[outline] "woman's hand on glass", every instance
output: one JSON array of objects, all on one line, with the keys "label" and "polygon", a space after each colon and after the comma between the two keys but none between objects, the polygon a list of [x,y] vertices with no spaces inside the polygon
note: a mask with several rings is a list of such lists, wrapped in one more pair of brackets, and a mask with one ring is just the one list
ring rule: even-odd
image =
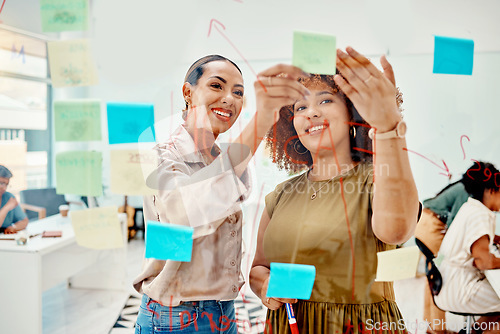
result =
[{"label": "woman's hand on glass", "polygon": [[283,304],[288,303],[295,303],[299,300],[295,299],[279,298],[270,297],[266,297],[268,286],[269,280],[269,276],[264,282],[262,286],[261,293],[261,299],[263,303],[268,309],[275,310],[279,309]]},{"label": "woman's hand on glass", "polygon": [[264,126],[266,130],[279,120],[279,110],[284,106],[294,104],[297,100],[301,99],[310,94],[309,90],[297,81],[301,77],[305,77],[310,76],[299,68],[291,65],[282,64],[278,64],[258,74],[258,77],[254,84],[254,88],[256,93],[257,113],[257,126]]},{"label": "woman's hand on glass", "polygon": [[394,73],[391,65],[383,54],[380,60],[384,72],[379,71],[370,61],[370,60],[350,47],[346,48],[347,53],[339,49],[337,51],[337,67],[342,75],[335,75],[335,82],[353,103],[355,107],[364,120],[380,132],[386,132],[392,130],[401,119],[401,117],[396,99],[397,89],[396,91]]}]

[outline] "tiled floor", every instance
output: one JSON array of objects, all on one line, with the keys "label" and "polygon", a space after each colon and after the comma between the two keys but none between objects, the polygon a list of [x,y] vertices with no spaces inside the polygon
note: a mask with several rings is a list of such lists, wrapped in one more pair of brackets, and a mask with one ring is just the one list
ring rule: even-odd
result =
[{"label": "tiled floor", "polygon": [[[140,297],[130,285],[130,290],[125,292],[98,290],[69,289],[64,285],[60,285],[45,292],[43,296],[43,323],[44,333],[59,334],[69,333],[74,334],[86,333],[99,334],[134,334],[133,325],[140,299],[129,299],[130,295]],[[409,329],[412,334],[425,333],[425,325],[422,320],[423,290],[426,280],[424,276],[412,279],[397,281],[394,285],[398,304]],[[144,250],[144,242],[141,238],[130,242],[128,250],[128,275],[130,283],[139,272]],[[265,316],[265,310],[260,307],[258,299],[249,297],[253,301],[244,305],[239,298],[236,304],[240,318],[253,318]],[[452,325],[452,328],[460,328],[463,318],[453,315],[447,315],[447,323]],[[253,325],[253,331],[240,327],[240,333],[257,333]],[[247,295],[252,295],[251,290],[243,288]]]}]

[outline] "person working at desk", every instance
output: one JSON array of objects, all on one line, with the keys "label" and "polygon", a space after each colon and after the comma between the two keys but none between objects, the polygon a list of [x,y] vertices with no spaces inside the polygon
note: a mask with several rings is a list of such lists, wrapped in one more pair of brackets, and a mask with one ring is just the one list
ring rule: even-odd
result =
[{"label": "person working at desk", "polygon": [[[485,277],[484,271],[490,269],[500,269],[500,259],[490,252],[491,246],[499,241],[499,237],[495,235],[496,219],[494,212],[500,211],[500,187],[493,176],[500,172],[491,163],[478,162],[480,168],[468,173],[471,178],[479,181],[471,191],[471,198],[461,207],[445,235],[438,254],[443,257],[442,263],[438,266],[443,278],[442,288],[439,294],[434,298],[436,305],[442,309],[457,312],[483,314],[493,312],[500,312],[500,299],[490,283]],[[488,330],[483,330],[483,334],[494,332],[498,333],[500,318],[496,316],[482,316],[477,323],[489,322]],[[484,329],[482,325],[473,327]]]},{"label": "person working at desk", "polygon": [[9,184],[12,173],[4,166],[0,165],[0,194],[1,198],[0,207],[0,228],[7,234],[18,233],[16,232],[25,229],[28,223],[28,219],[18,203],[14,195],[6,191]]}]

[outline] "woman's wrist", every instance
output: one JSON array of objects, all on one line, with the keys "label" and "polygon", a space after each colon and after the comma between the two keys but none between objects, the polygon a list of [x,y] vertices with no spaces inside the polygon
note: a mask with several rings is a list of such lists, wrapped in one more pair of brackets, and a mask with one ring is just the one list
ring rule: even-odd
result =
[{"label": "woman's wrist", "polygon": [[10,225],[16,232],[17,230],[17,226],[16,228],[15,223],[14,223]]}]

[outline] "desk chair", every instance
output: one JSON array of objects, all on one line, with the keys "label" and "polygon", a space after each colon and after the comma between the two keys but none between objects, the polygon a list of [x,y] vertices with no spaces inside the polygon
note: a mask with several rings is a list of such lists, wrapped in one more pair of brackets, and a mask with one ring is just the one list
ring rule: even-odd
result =
[{"label": "desk chair", "polygon": [[29,189],[20,191],[20,205],[25,210],[29,220],[40,219],[59,213],[59,206],[63,204],[67,204],[64,195],[56,194],[56,188],[44,188],[42,189]]},{"label": "desk chair", "polygon": [[426,275],[432,295],[434,304],[443,311],[462,316],[466,317],[466,328],[461,330],[459,334],[463,333],[470,334],[472,330],[473,323],[475,322],[475,317],[486,316],[495,316],[500,315],[498,312],[492,313],[479,314],[475,313],[465,313],[443,310],[436,304],[434,300],[434,296],[437,296],[440,292],[443,283],[442,276],[434,262],[435,257],[431,250],[421,241],[417,238],[415,238],[416,245],[424,255],[426,262],[425,269]]}]

